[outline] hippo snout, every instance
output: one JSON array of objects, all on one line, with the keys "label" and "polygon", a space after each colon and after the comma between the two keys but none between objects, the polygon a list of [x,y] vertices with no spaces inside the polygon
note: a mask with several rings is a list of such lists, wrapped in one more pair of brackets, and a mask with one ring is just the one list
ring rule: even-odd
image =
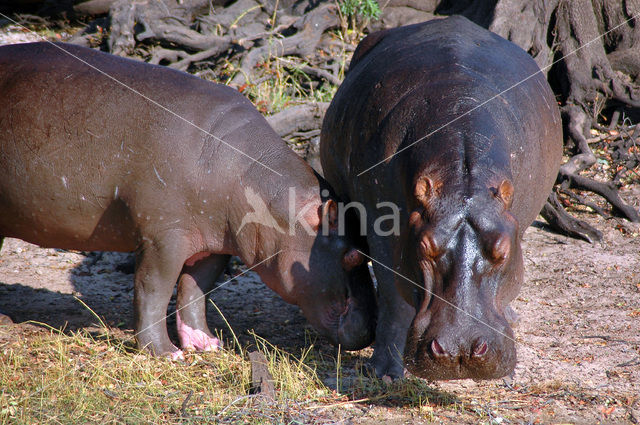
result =
[{"label": "hippo snout", "polygon": [[[363,303],[359,300],[353,297],[348,296],[339,303],[335,304],[330,308],[324,310],[320,316],[310,316],[306,314],[308,320],[310,320],[318,332],[327,338],[333,345],[338,346],[345,350],[358,350],[368,346],[374,341],[376,322],[375,308],[372,308],[371,304]],[[319,320],[313,320],[314,317],[319,317]]]},{"label": "hippo snout", "polygon": [[328,339],[333,344],[347,350],[359,350],[371,344],[375,335],[377,308],[375,293],[367,266],[360,266],[349,271],[347,280],[335,280],[332,286],[336,290],[316,293],[314,297],[309,296],[299,297],[300,301],[299,305],[305,316],[318,332]]},{"label": "hippo snout", "polygon": [[337,332],[337,342],[343,349],[350,350],[358,350],[369,346],[373,341],[375,334],[376,321],[375,316],[370,310],[370,306],[361,306],[355,299],[351,297],[347,299],[346,308],[340,317]]},{"label": "hippo snout", "polygon": [[361,265],[351,270],[347,296],[345,302],[345,309],[341,312],[338,324],[337,335],[338,342],[345,350],[358,350],[369,346],[374,340],[377,321],[377,305],[375,293],[367,265]]},{"label": "hippo snout", "polygon": [[[404,360],[408,370],[415,375],[423,378],[435,380],[464,379],[469,378],[478,380],[499,378],[508,375],[513,371],[516,364],[516,353],[513,332],[504,318],[484,323],[477,322],[461,324],[448,324],[441,326],[428,326],[422,335],[417,335],[410,331],[407,341]],[[412,331],[416,328],[412,324]]]}]

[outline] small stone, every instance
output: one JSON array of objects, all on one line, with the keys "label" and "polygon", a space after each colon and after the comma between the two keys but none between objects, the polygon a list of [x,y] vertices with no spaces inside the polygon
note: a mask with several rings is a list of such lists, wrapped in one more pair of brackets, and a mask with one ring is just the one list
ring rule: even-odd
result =
[{"label": "small stone", "polygon": [[0,326],[6,326],[14,324],[10,317],[5,315],[1,313],[0,314]]}]

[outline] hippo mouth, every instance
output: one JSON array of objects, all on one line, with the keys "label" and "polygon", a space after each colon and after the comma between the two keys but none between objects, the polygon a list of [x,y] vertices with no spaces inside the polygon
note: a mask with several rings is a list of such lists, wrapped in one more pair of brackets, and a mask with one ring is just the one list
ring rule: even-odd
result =
[{"label": "hippo mouth", "polygon": [[349,351],[362,349],[368,346],[373,342],[375,335],[377,312],[377,304],[374,290],[367,266],[361,266],[349,271],[349,283],[345,285],[341,294],[335,294],[331,296],[331,302],[324,303],[317,298],[301,297],[305,300],[304,305],[300,305],[305,316],[318,332],[330,340],[332,344]]},{"label": "hippo mouth", "polygon": [[344,309],[339,316],[336,332],[336,340],[344,350],[359,350],[368,346],[373,342],[375,332],[376,320],[375,315],[371,316],[369,312],[352,297],[348,297]]},{"label": "hippo mouth", "polygon": [[349,284],[340,309],[331,314],[332,318],[336,320],[335,331],[335,343],[347,350],[358,350],[368,346],[374,341],[377,318],[377,302],[367,265],[354,268],[350,273]]},{"label": "hippo mouth", "polygon": [[465,379],[484,380],[501,378],[512,373],[516,364],[516,354],[515,349],[504,350],[500,353],[489,349],[487,342],[481,342],[475,352],[453,355],[447,354],[435,338],[413,347],[408,343],[405,353],[404,361],[408,371],[418,377],[430,380],[444,380]]},{"label": "hippo mouth", "polygon": [[[408,371],[416,376],[431,380],[473,379],[478,380],[496,379],[511,374],[516,366],[516,350],[512,331],[506,320],[502,323],[490,327],[481,323],[477,323],[457,329],[453,328],[446,332],[435,330],[424,324],[424,320],[429,321],[430,317],[421,317],[416,316],[408,334],[404,355],[404,362]],[[419,320],[423,321],[422,326],[415,326]],[[430,312],[425,315],[430,316]]]},{"label": "hippo mouth", "polygon": [[[375,313],[365,305],[364,306],[354,297],[346,296],[344,302],[334,305],[326,309],[318,316],[315,314],[307,314],[313,310],[302,308],[303,313],[318,332],[328,339],[334,345],[350,351],[359,350],[368,346],[373,342],[375,332],[376,320]],[[316,316],[316,320],[312,319]]]}]

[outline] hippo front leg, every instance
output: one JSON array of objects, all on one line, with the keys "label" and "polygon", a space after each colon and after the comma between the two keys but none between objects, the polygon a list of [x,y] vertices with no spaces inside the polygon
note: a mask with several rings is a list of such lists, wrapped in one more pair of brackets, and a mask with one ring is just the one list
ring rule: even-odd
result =
[{"label": "hippo front leg", "polygon": [[378,317],[373,356],[369,362],[377,377],[381,378],[387,376],[395,379],[404,376],[403,356],[407,333],[415,314],[415,309],[406,302],[400,295],[395,286],[396,277],[393,272],[374,262],[373,266],[378,286]]},{"label": "hippo front leg", "polygon": [[178,284],[176,308],[176,317],[177,327],[181,348],[187,350],[215,351],[222,346],[222,342],[213,336],[208,327],[206,317],[206,295],[214,286],[217,279],[223,271],[229,260],[230,256],[226,255],[210,255],[191,264],[187,260]]},{"label": "hippo front leg", "polygon": [[164,240],[146,243],[136,254],[136,266],[134,288],[134,315],[136,330],[136,339],[139,348],[148,350],[155,355],[168,355],[176,359],[182,357],[182,353],[169,339],[166,323],[166,311],[175,285],[183,265],[183,261],[178,254],[183,250],[173,241]]},{"label": "hippo front leg", "polygon": [[378,378],[386,376],[395,379],[404,376],[404,370],[403,357],[407,334],[416,310],[404,300],[397,289],[395,283],[399,279],[403,279],[390,270],[393,265],[393,247],[398,245],[397,241],[378,237],[371,231],[367,239],[377,284],[378,314],[373,355],[369,362],[370,367]]}]

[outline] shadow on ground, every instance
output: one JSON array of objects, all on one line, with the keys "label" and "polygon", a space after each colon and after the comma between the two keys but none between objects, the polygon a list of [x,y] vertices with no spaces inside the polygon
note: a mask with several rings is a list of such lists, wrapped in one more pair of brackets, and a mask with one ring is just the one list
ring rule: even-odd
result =
[{"label": "shadow on ground", "polygon": [[[107,252],[103,253],[93,252],[81,255],[60,250],[48,250],[52,255],[43,254],[44,250],[31,246],[28,251],[33,250],[33,254],[17,249],[22,257],[38,257],[38,261],[26,261],[22,264],[12,264],[11,282],[0,277],[0,310],[17,323],[28,321],[40,322],[54,328],[69,331],[99,325],[96,315],[109,326],[126,330],[133,329],[133,255]],[[237,274],[243,266],[232,260],[227,272],[218,280],[218,286],[208,298],[208,320],[211,330],[221,332],[226,339],[231,340],[231,327],[242,345],[254,342],[251,330],[271,343],[287,351],[296,353],[308,343],[314,340],[323,345],[329,343],[315,333],[296,307],[286,303],[260,281],[258,276],[251,272],[231,280],[231,274]],[[168,326],[171,338],[177,343],[175,328],[175,298],[171,299],[168,310]],[[0,255],[0,261],[11,262],[11,247],[6,247]],[[58,265],[69,264],[66,274]],[[210,302],[214,302],[224,317],[216,310]],[[33,279],[41,281],[34,285]],[[72,254],[77,258],[67,258]]]}]

